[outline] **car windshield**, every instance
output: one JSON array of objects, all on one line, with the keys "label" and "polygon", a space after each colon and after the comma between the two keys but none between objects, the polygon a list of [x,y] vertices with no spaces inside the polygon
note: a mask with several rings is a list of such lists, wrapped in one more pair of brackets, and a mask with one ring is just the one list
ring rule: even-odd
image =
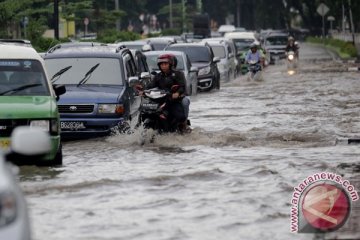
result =
[{"label": "car windshield", "polygon": [[152,43],[153,46],[155,51],[165,50],[163,49],[169,44],[165,42],[163,43]]},{"label": "car windshield", "polygon": [[[158,55],[147,55],[146,58],[147,63],[149,67],[149,69],[154,70],[159,70],[159,68],[157,64]],[[176,69],[179,70],[184,70],[184,65],[183,58],[179,56],[176,56],[177,60],[177,65]]]},{"label": "car windshield", "polygon": [[254,42],[254,39],[233,39],[233,40],[235,43],[236,47],[238,51],[247,50],[250,46],[250,44]]},{"label": "car windshield", "polygon": [[285,36],[273,36],[275,37],[270,37],[266,38],[266,45],[287,45],[287,37]]},{"label": "car windshield", "polygon": [[42,64],[36,60],[10,60],[2,59],[0,62],[0,95],[32,96],[50,96],[50,92],[47,80],[43,70]]},{"label": "car windshield", "polygon": [[191,62],[209,62],[211,61],[210,52],[207,47],[203,46],[170,46],[167,50],[177,51],[181,51],[185,52],[188,56]]},{"label": "car windshield", "polygon": [[214,53],[215,58],[216,57],[220,57],[218,58],[222,59],[226,57],[225,47],[221,46],[211,46],[212,49]]},{"label": "car windshield", "polygon": [[78,84],[80,80],[84,78],[86,73],[94,66],[98,64],[97,68],[88,77],[85,85],[91,84],[108,85],[123,85],[123,76],[122,71],[120,67],[120,61],[115,58],[59,58],[57,59],[46,59],[45,63],[50,77],[68,66],[72,66],[69,70],[63,73],[56,81],[57,84]]}]

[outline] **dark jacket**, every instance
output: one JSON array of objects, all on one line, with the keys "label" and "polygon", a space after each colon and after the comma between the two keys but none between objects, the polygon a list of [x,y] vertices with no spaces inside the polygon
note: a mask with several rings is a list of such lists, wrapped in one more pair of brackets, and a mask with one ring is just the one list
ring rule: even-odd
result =
[{"label": "dark jacket", "polygon": [[180,95],[184,94],[185,92],[185,78],[183,72],[175,70],[171,70],[168,74],[166,74],[162,72],[157,73],[154,78],[152,82],[151,82],[145,87],[148,89],[157,87],[160,89],[167,90],[165,91],[170,91],[172,86],[175,85],[180,85],[180,87],[178,91]]},{"label": "dark jacket", "polygon": [[291,46],[288,44],[286,47],[285,51],[288,52],[290,51],[297,52],[299,48],[298,45],[294,44]]}]

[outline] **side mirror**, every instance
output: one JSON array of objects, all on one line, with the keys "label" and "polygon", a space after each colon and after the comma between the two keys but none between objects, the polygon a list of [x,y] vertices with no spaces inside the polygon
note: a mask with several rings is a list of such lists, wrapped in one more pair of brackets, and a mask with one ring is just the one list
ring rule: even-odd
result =
[{"label": "side mirror", "polygon": [[141,80],[149,80],[151,77],[150,73],[148,72],[141,72],[140,77]]},{"label": "side mirror", "polygon": [[56,100],[58,100],[60,95],[62,95],[66,93],[66,89],[65,85],[55,85],[54,83],[53,88],[54,89],[56,96]]},{"label": "side mirror", "polygon": [[190,72],[198,72],[199,71],[198,67],[191,66],[193,67],[190,68]]},{"label": "side mirror", "polygon": [[136,77],[132,76],[134,77],[129,77],[128,82],[129,82],[129,86],[132,87],[136,86],[137,85],[141,84],[139,79],[140,78]]},{"label": "side mirror", "polygon": [[214,57],[213,60],[213,62],[217,63],[220,62],[220,58],[218,57]]},{"label": "side mirror", "polygon": [[40,128],[25,126],[19,126],[14,129],[11,135],[11,140],[10,151],[6,155],[6,160],[11,161],[18,162],[16,161],[23,162],[29,162],[30,160],[37,159],[42,157],[51,151],[51,142],[50,138],[49,133]]}]

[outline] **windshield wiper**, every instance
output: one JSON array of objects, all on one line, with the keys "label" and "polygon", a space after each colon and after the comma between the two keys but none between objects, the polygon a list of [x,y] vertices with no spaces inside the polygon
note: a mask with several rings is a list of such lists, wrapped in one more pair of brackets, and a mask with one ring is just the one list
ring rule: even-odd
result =
[{"label": "windshield wiper", "polygon": [[83,79],[81,79],[77,85],[78,86],[82,85],[82,84],[86,83],[86,82],[90,77],[91,75],[100,64],[101,63],[98,63],[92,67],[85,75]]},{"label": "windshield wiper", "polygon": [[[56,73],[53,75],[51,79],[52,83],[56,82],[60,77],[60,76],[71,68],[72,68],[72,66],[68,66],[60,70]],[[54,78],[59,77],[56,79]]]},{"label": "windshield wiper", "polygon": [[11,92],[16,92],[24,90],[30,88],[35,87],[43,85],[39,83],[36,84],[31,84],[18,87],[14,89],[8,90],[4,92],[0,93],[0,95],[4,95]]}]

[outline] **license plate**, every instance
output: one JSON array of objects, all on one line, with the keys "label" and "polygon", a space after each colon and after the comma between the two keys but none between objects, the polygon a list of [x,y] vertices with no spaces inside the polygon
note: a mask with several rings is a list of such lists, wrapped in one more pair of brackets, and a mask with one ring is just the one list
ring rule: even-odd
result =
[{"label": "license plate", "polygon": [[8,149],[10,146],[10,140],[0,140],[0,149]]},{"label": "license plate", "polygon": [[143,105],[142,103],[142,108],[147,109],[156,110],[158,108],[158,104],[154,103],[156,104],[148,103],[144,103]]},{"label": "license plate", "polygon": [[64,130],[75,130],[84,129],[86,128],[83,122],[61,122],[61,129]]}]

